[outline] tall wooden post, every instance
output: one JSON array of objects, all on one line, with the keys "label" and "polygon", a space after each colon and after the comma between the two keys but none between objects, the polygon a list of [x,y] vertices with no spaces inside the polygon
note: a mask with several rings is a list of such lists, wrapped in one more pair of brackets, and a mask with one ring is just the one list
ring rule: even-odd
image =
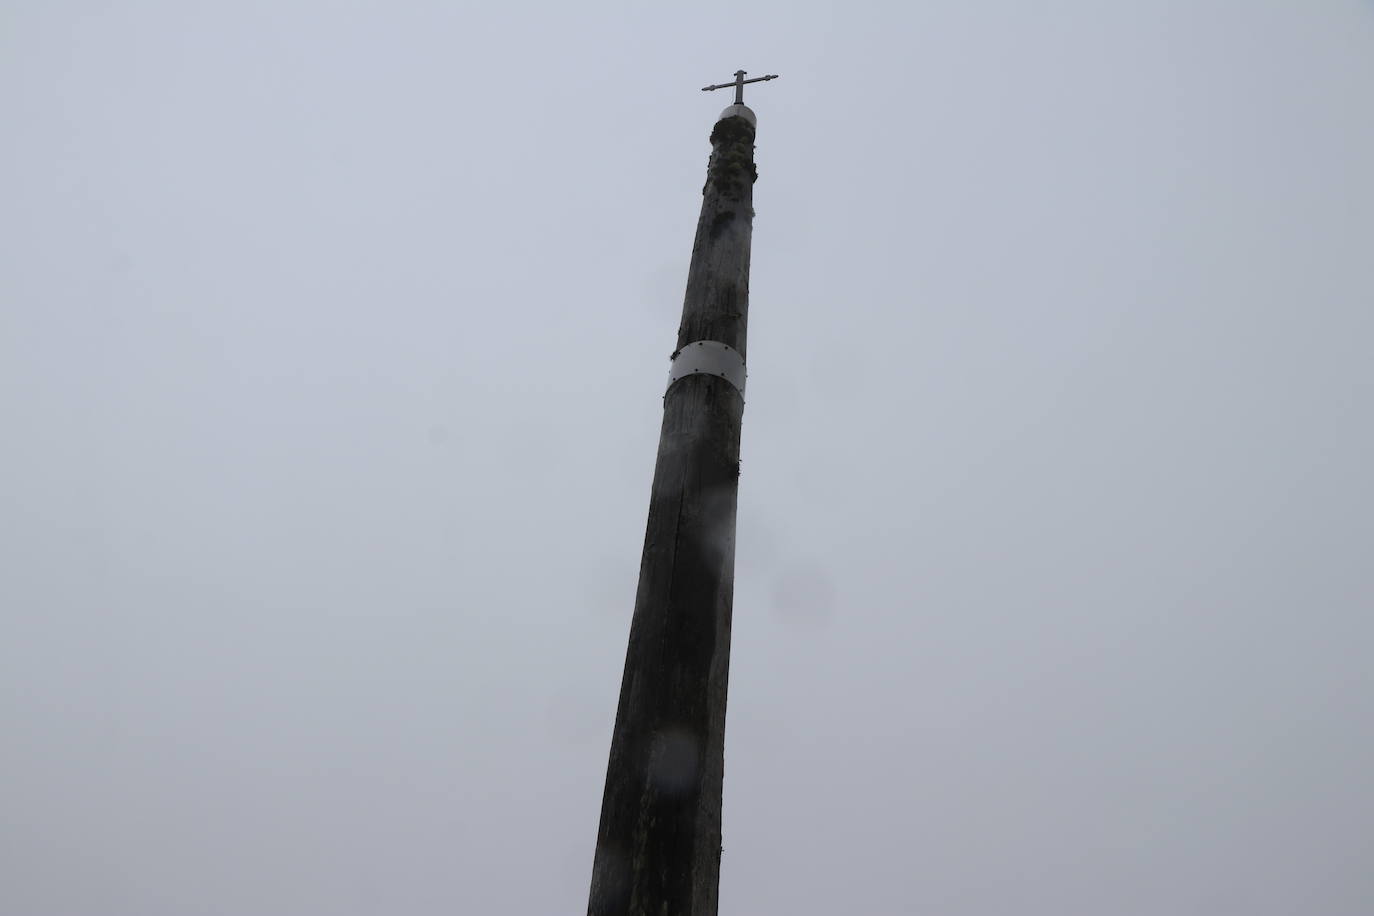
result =
[{"label": "tall wooden post", "polygon": [[711,135],[712,148],[664,411],[639,581],[607,773],[588,909],[590,916],[713,916],[717,910],[720,859],[724,736],[732,610],[735,534],[744,380],[756,118],[750,108],[737,103],[724,110]]}]

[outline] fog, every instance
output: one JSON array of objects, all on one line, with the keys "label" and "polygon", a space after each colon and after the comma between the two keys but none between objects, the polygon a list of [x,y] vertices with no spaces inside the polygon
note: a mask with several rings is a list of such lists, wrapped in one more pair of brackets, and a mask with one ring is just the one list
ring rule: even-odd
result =
[{"label": "fog", "polygon": [[1374,904],[1374,717],[1372,713],[1374,288],[1374,5],[1363,2],[1018,2],[617,4],[10,2],[0,18],[0,192],[0,473],[0,729],[0,912],[22,916],[558,914],[584,911],[666,381],[714,118],[730,98],[698,89],[744,69],[781,78],[746,90],[760,127],[725,787],[721,914],[1367,915]]}]

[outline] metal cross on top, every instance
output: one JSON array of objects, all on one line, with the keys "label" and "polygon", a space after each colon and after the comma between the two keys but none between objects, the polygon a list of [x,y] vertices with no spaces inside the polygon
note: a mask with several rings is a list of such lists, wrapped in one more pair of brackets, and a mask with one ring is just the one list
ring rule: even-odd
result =
[{"label": "metal cross on top", "polygon": [[776,74],[745,80],[746,71],[740,70],[735,73],[735,80],[730,83],[714,85],[703,87],[702,91],[710,91],[718,89],[734,87],[736,91],[735,98],[735,104],[743,105],[743,88],[744,84],[770,80],[778,78]]}]

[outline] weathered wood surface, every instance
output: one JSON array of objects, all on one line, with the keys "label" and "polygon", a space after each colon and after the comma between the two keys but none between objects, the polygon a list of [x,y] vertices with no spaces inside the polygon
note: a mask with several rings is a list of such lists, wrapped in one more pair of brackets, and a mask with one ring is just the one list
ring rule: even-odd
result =
[{"label": "weathered wood surface", "polygon": [[[731,625],[742,396],[726,379],[701,374],[680,379],[667,390],[638,587],[607,774],[588,910],[590,916],[712,916],[716,913],[720,863],[724,736]],[[678,348],[698,340],[718,340],[745,354],[754,167],[754,127],[742,117],[728,117],[716,123],[678,339]]]}]

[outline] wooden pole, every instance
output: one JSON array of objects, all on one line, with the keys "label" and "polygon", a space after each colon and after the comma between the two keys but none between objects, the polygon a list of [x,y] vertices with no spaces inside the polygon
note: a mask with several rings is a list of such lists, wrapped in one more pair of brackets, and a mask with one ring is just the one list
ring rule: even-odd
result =
[{"label": "wooden pole", "polygon": [[[732,608],[736,513],[743,392],[724,376],[700,370],[674,381],[667,389],[638,588],[606,778],[588,910],[589,916],[715,916],[720,867],[723,752]],[[731,105],[716,122],[677,344],[679,353],[701,341],[718,342],[745,356],[754,166],[755,118],[744,105]]]}]

